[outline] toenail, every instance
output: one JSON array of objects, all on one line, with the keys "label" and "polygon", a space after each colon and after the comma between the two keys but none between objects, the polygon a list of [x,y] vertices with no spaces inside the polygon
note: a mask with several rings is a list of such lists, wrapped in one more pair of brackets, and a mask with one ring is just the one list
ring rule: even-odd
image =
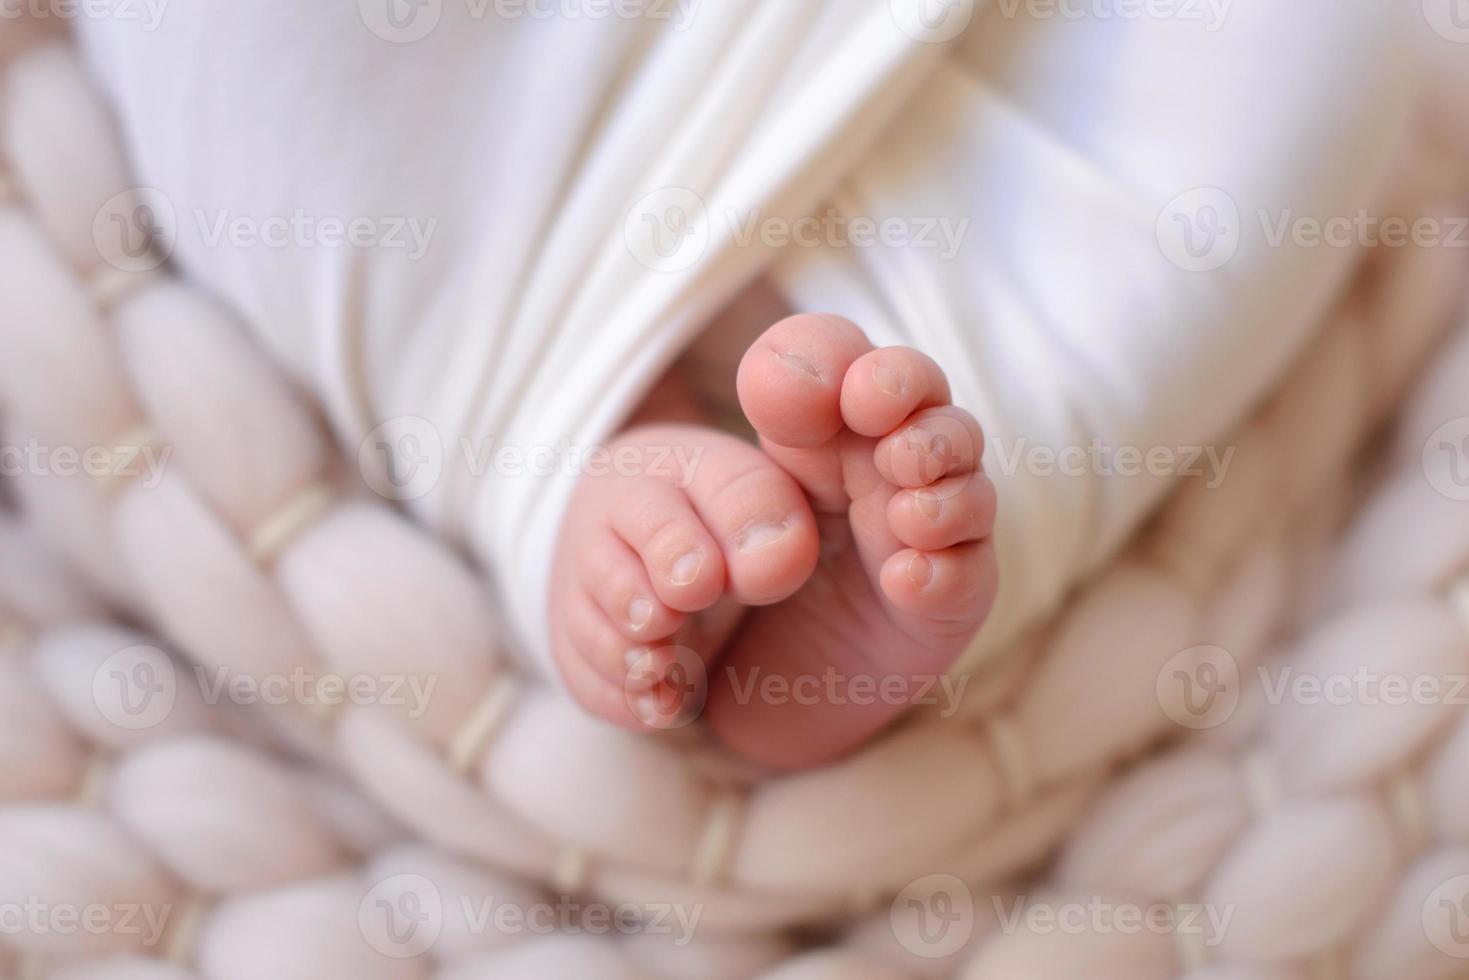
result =
[{"label": "toenail", "polygon": [[760,523],[748,527],[738,536],[738,547],[740,551],[748,553],[760,550],[767,547],[783,538],[789,529],[789,525],[786,521],[777,523]]},{"label": "toenail", "polygon": [[646,648],[636,648],[625,651],[624,662],[628,671],[627,686],[628,690],[649,690],[662,680],[655,669],[655,663],[650,650]]},{"label": "toenail", "polygon": [[652,725],[656,723],[659,717],[658,705],[656,699],[651,695],[643,695],[636,699],[633,706],[634,712],[640,721],[646,724]]},{"label": "toenail", "polygon": [[818,368],[810,361],[793,353],[776,351],[776,356],[788,366],[817,380],[822,380],[822,375]]},{"label": "toenail", "polygon": [[932,490],[926,489],[915,491],[913,495],[916,506],[920,513],[927,519],[936,521],[942,516],[944,501],[942,494]]},{"label": "toenail", "polygon": [[872,377],[875,384],[881,391],[890,396],[897,398],[903,395],[906,387],[903,373],[891,365],[880,361],[873,366]]},{"label": "toenail", "polygon": [[670,580],[674,586],[685,586],[694,582],[703,566],[705,556],[700,552],[691,552],[679,558],[674,564],[670,573]]},{"label": "toenail", "polygon": [[914,586],[921,590],[925,588],[932,582],[934,575],[934,569],[933,562],[926,555],[916,554],[909,562],[907,568],[907,575]]},{"label": "toenail", "polygon": [[906,431],[906,441],[909,449],[922,458],[930,453],[933,441],[932,435],[920,425],[913,425]]},{"label": "toenail", "polygon": [[636,597],[629,603],[628,612],[628,619],[630,627],[635,631],[640,631],[648,625],[652,618],[655,610],[652,601],[642,597]]}]

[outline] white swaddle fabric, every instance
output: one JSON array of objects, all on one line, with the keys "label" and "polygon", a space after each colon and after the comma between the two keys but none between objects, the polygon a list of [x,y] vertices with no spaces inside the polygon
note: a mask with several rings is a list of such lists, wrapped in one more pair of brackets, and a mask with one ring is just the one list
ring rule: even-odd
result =
[{"label": "white swaddle fabric", "polygon": [[[114,102],[169,251],[185,270],[238,306],[270,349],[321,396],[343,440],[369,458],[380,444],[406,452],[387,487],[442,531],[469,541],[493,574],[522,647],[543,653],[546,579],[573,467],[546,465],[555,451],[572,463],[609,438],[652,382],[731,294],[765,270],[796,307],[851,314],[879,343],[910,342],[939,359],[991,438],[986,460],[1001,489],[1002,600],[974,655],[1004,644],[1116,547],[1166,488],[1166,476],[1121,477],[1094,466],[1065,479],[1024,462],[1027,447],[1190,450],[1227,430],[1284,369],[1349,266],[1351,250],[1271,242],[1263,215],[1351,216],[1370,205],[1408,116],[1415,79],[1393,0],[1177,3],[1174,16],[1126,15],[1129,5],[840,0],[726,3],[619,5],[377,0],[317,4],[209,1],[171,7],[151,31],[114,18],[82,25],[94,70]],[[847,216],[904,223],[911,240],[891,249],[830,240],[794,247],[759,229],[829,207]],[[320,222],[365,220],[369,243],[331,244]],[[913,247],[916,234],[937,235],[938,248]]]}]

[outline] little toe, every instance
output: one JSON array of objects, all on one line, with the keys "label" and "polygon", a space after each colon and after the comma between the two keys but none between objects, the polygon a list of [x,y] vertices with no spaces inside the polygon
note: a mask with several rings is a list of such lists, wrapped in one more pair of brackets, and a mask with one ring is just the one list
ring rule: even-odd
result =
[{"label": "little toe", "polygon": [[892,432],[878,442],[873,451],[873,459],[878,471],[887,482],[903,488],[914,489],[927,486],[950,476],[974,472],[980,467],[985,443],[983,432],[973,414],[955,406],[947,405],[917,411]]},{"label": "little toe", "polygon": [[[567,620],[560,625],[553,648],[559,650],[557,664],[562,681],[569,694],[584,710],[605,721],[635,731],[646,731],[647,727],[636,716],[632,707],[645,689],[637,682],[629,683],[625,673],[622,680],[609,679],[594,661],[599,654],[591,647],[592,639],[582,633],[585,623],[575,627]],[[656,684],[655,677],[646,690]]]},{"label": "little toe", "polygon": [[687,613],[701,610],[717,602],[724,590],[725,572],[719,546],[708,532],[682,489],[658,479],[627,480],[609,509],[613,530],[643,561],[650,584],[658,599],[675,611]]},{"label": "little toe", "polygon": [[741,405],[749,421],[765,440],[784,447],[809,449],[825,444],[843,428],[840,400],[843,381],[852,363],[872,348],[862,330],[842,317],[806,314],[787,318],[769,328],[748,350],[739,367],[737,383]]},{"label": "little toe", "polygon": [[881,437],[890,433],[918,410],[948,404],[951,396],[947,377],[937,363],[925,354],[907,347],[888,347],[869,352],[853,363],[844,377],[840,397],[842,417],[848,427],[862,436]]},{"label": "little toe", "polygon": [[965,542],[978,540],[989,535],[993,529],[996,510],[996,494],[994,484],[982,473],[968,473],[950,477],[926,487],[898,491],[889,501],[887,517],[894,535],[905,546],[923,551],[937,551]]},{"label": "little toe", "polygon": [[924,621],[922,625],[933,635],[970,634],[977,631],[993,604],[997,580],[997,569],[992,542],[986,539],[931,552],[907,549],[895,553],[882,565],[881,576],[882,591],[900,612]]},{"label": "little toe", "polygon": [[660,600],[640,556],[624,541],[608,529],[586,545],[579,558],[580,582],[617,630],[629,641],[636,642],[668,637],[682,626],[686,618],[684,614],[670,608]]},{"label": "little toe", "polygon": [[719,544],[724,562],[727,594],[744,606],[767,606],[788,598],[804,585],[816,567],[820,546],[816,519],[806,498],[794,479],[757,448],[732,437],[722,437],[714,452],[709,452],[686,492],[703,523]]},{"label": "little toe", "polygon": [[[660,643],[641,644],[627,640],[588,594],[572,600],[566,609],[564,626],[566,635],[576,656],[603,681],[619,690],[638,691],[650,689],[658,683],[661,660],[657,655]],[[567,664],[564,668],[569,671],[575,664]]]}]

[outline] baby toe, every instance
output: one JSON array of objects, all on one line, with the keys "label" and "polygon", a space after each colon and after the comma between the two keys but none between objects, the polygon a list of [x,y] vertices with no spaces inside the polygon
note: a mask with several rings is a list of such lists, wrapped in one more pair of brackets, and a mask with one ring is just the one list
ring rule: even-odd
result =
[{"label": "baby toe", "polygon": [[580,582],[616,629],[629,641],[646,641],[670,636],[682,626],[686,617],[662,602],[639,555],[608,529],[607,533],[588,543],[580,557]]},{"label": "baby toe", "polygon": [[699,611],[715,603],[724,591],[725,569],[719,546],[707,530],[682,489],[658,479],[629,480],[623,485],[609,513],[614,531],[642,560],[650,584],[658,599],[673,610],[686,613]]},{"label": "baby toe", "polygon": [[[567,604],[564,626],[565,633],[580,663],[590,669],[603,682],[620,690],[646,690],[658,683],[657,658],[652,656],[657,646],[632,642],[625,638],[590,596],[585,594]],[[569,672],[574,663],[563,668]]]},{"label": "baby toe", "polygon": [[894,535],[906,546],[923,551],[936,551],[988,536],[992,532],[996,510],[996,496],[994,484],[983,473],[969,473],[950,477],[926,487],[897,491],[888,504],[888,520]]},{"label": "baby toe", "polygon": [[910,490],[925,487],[950,476],[974,472],[980,467],[985,443],[983,432],[973,415],[958,407],[949,405],[920,410],[911,415],[894,431],[880,440],[872,451],[877,470],[887,482]]},{"label": "baby toe", "polygon": [[789,597],[803,585],[814,571],[819,554],[819,539],[815,518],[804,494],[794,480],[760,450],[732,437],[718,444],[687,491],[691,501],[722,550],[729,595],[744,605],[769,605]]},{"label": "baby toe", "polygon": [[978,630],[993,604],[997,580],[997,569],[992,543],[987,539],[934,551],[903,549],[891,556],[883,565],[880,578],[884,594],[902,613],[921,619],[932,635],[971,635]]},{"label": "baby toe", "polygon": [[788,318],[770,327],[748,350],[739,367],[737,382],[742,409],[761,437],[783,448],[814,448],[831,440],[843,426],[840,408],[840,395],[843,379],[852,363],[872,348],[862,331],[848,320],[833,316],[805,314]]},{"label": "baby toe", "polygon": [[842,417],[848,427],[862,436],[881,437],[890,433],[919,409],[949,404],[950,396],[949,383],[942,369],[927,355],[907,347],[890,347],[872,351],[853,363],[844,377],[841,394]]}]

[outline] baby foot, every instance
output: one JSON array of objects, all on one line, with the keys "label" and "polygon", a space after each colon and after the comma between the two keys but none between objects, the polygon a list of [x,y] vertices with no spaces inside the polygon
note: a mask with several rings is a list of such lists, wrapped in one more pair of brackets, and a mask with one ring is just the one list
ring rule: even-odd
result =
[{"label": "baby foot", "polygon": [[563,524],[553,573],[550,618],[553,657],[569,690],[585,709],[618,725],[644,731],[682,723],[703,706],[708,662],[726,643],[744,607],[769,605],[789,598],[810,578],[818,557],[817,522],[803,492],[795,480],[756,446],[708,427],[662,423],[634,428],[607,448],[619,465],[581,479]]},{"label": "baby foot", "polygon": [[[738,377],[741,404],[767,455],[801,485],[815,512],[822,540],[819,568],[789,600],[750,613],[711,676],[707,718],[715,733],[742,755],[774,767],[789,768],[825,763],[861,745],[906,709],[966,648],[990,611],[996,589],[996,565],[990,539],[996,507],[995,488],[979,468],[984,439],[973,416],[951,404],[947,377],[929,357],[908,348],[874,349],[856,325],[835,316],[794,316],[770,328],[746,353]],[[776,510],[795,511],[786,498]]]},{"label": "baby foot", "polygon": [[639,731],[667,727],[706,705],[710,726],[735,751],[770,767],[793,768],[829,761],[859,746],[905,710],[961,653],[988,614],[995,592],[995,560],[988,539],[994,521],[995,489],[979,468],[983,440],[973,416],[949,404],[947,380],[930,358],[905,348],[874,349],[859,329],[840,318],[802,315],[772,326],[748,351],[738,373],[741,404],[761,439],[761,448],[700,425],[650,425],[633,429],[608,448],[614,457],[634,463],[581,480],[562,529],[552,582],[552,651],[567,686],[583,707],[605,719]]}]

